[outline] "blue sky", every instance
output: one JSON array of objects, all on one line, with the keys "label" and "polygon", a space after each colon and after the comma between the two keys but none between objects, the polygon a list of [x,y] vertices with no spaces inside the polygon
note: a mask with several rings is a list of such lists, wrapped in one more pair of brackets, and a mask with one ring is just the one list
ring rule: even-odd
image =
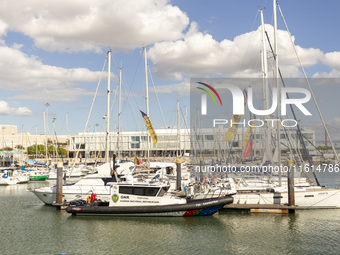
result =
[{"label": "blue sky", "polygon": [[[138,110],[145,110],[145,88],[143,46],[147,45],[149,66],[150,114],[154,127],[176,126],[176,103],[178,99],[183,111],[189,104],[189,77],[222,77],[259,78],[261,40],[258,40],[260,21],[259,8],[263,9],[267,32],[273,31],[272,1],[258,0],[219,1],[187,0],[160,1],[144,0],[107,0],[99,1],[81,0],[67,1],[37,1],[1,0],[0,21],[0,108],[1,124],[24,125],[24,130],[34,134],[36,125],[39,133],[44,133],[43,115],[44,103],[49,103],[49,128],[52,132],[52,117],[56,118],[55,123],[57,134],[66,134],[66,112],[68,116],[68,127],[71,134],[79,133],[83,130],[108,49],[113,51],[111,91],[115,91],[117,84],[118,68],[123,67],[122,131],[144,130],[144,122]],[[309,77],[326,78],[340,78],[340,62],[338,25],[340,21],[338,1],[326,1],[321,5],[319,1],[287,0],[279,2]],[[340,107],[337,100],[340,90],[335,84],[315,87],[316,95],[321,102],[321,107],[331,131],[336,136],[339,131],[340,118],[334,108]],[[278,10],[279,46],[279,64],[285,77],[302,77],[280,15]],[[104,131],[105,125],[102,116],[106,114],[106,72],[102,80],[88,129],[93,132],[95,124],[99,124],[97,131]],[[111,131],[117,119],[117,99],[112,112]],[[307,127],[320,129],[320,122],[316,119],[305,123]]]}]

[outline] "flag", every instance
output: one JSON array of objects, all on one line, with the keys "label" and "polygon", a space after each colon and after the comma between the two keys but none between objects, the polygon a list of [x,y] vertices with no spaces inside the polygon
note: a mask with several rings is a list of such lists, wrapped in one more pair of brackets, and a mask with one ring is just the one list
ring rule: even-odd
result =
[{"label": "flag", "polygon": [[251,140],[248,140],[248,141],[245,148],[243,152],[242,158],[244,159],[248,157],[249,157],[249,156],[251,152]]},{"label": "flag", "polygon": [[248,126],[248,128],[243,138],[242,148],[243,146],[244,148],[249,140],[250,140],[252,132],[252,127],[250,126]]},{"label": "flag", "polygon": [[238,123],[241,117],[241,115],[233,115],[232,122],[233,123],[232,126],[230,126],[228,130],[224,139],[224,141],[228,141],[232,140],[236,133],[237,128],[237,124],[233,124],[236,123]]},{"label": "flag", "polygon": [[136,156],[134,160],[134,164],[136,165],[140,165],[141,163],[141,159]]},{"label": "flag", "polygon": [[[235,135],[237,130],[237,125],[239,124],[235,124],[233,123],[238,123],[241,118],[241,115],[233,115],[232,122],[233,124],[229,128],[224,139],[224,141],[228,141],[232,140]],[[247,92],[244,88],[243,92],[244,98],[244,105],[246,105],[247,99],[248,97]]]},{"label": "flag", "polygon": [[150,118],[142,111],[140,111],[145,122],[147,128],[154,144],[156,144],[158,142],[158,138],[156,133],[152,125]]}]

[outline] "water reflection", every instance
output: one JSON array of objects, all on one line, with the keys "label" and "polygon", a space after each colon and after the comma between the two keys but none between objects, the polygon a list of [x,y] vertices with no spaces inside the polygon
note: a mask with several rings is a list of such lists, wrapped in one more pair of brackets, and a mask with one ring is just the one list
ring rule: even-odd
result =
[{"label": "water reflection", "polygon": [[58,254],[64,252],[70,254],[184,254],[192,253],[205,254],[271,254],[275,253],[286,254],[336,254],[340,248],[340,210],[302,210],[290,215],[270,214],[230,213],[222,212],[219,216],[207,217],[193,217],[189,218],[173,217],[125,217],[103,216],[72,216],[64,211],[58,211],[53,207],[44,205],[31,193],[26,191],[27,185],[0,187],[1,207],[0,214],[1,254]]}]

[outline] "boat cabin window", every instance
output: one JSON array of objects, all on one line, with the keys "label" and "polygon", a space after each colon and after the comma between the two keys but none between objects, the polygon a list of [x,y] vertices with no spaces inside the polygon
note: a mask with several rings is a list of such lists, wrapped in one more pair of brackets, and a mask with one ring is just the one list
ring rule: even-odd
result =
[{"label": "boat cabin window", "polygon": [[161,197],[162,196],[168,191],[169,187],[162,187],[162,188],[159,193],[158,196]]},{"label": "boat cabin window", "polygon": [[166,174],[173,174],[174,170],[173,172],[173,167],[166,167]]},{"label": "boat cabin window", "polygon": [[157,192],[161,189],[158,187],[133,187],[129,186],[129,187],[124,186],[120,186],[119,189],[119,193],[122,194],[138,195],[143,196],[155,196],[159,193]]}]

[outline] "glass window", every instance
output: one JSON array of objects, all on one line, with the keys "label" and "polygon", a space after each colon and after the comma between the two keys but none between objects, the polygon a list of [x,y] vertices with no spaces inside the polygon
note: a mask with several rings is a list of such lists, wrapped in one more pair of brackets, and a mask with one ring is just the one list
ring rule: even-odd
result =
[{"label": "glass window", "polygon": [[169,187],[163,187],[158,195],[158,196],[162,196],[168,191]]},{"label": "glass window", "polygon": [[138,143],[130,143],[130,148],[133,149],[139,149],[140,148],[140,144]]},{"label": "glass window", "polygon": [[145,191],[145,195],[148,196],[156,196],[159,190],[159,188],[146,188]]},{"label": "glass window", "polygon": [[124,194],[133,194],[133,189],[132,187],[128,187],[120,186],[119,189],[119,193]]},{"label": "glass window", "polygon": [[232,146],[234,147],[238,147],[239,145],[239,143],[237,142],[233,142]]},{"label": "glass window", "polygon": [[134,142],[140,142],[140,137],[138,136],[131,136],[131,141]]},{"label": "glass window", "polygon": [[135,187],[134,190],[134,195],[144,195],[144,188],[140,187]]},{"label": "glass window", "polygon": [[212,135],[205,135],[205,140],[208,141],[213,141],[214,140],[214,136]]}]

